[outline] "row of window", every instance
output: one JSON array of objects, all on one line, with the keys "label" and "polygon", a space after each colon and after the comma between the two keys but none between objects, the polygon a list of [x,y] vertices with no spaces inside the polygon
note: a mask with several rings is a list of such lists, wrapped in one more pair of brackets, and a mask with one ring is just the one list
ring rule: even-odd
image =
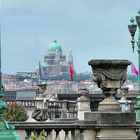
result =
[{"label": "row of window", "polygon": [[[47,56],[44,56],[44,59],[54,59],[58,56],[54,55],[49,56],[51,55]],[[61,56],[60,54],[59,59],[65,59],[66,61],[66,56],[64,55]]]},{"label": "row of window", "polygon": [[14,103],[19,104],[25,107],[35,107],[35,101],[8,101],[5,103],[10,104],[16,104]]}]

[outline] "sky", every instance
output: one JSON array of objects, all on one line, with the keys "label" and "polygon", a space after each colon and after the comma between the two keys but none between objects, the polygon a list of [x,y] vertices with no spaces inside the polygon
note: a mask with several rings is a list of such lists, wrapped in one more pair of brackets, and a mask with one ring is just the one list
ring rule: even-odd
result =
[{"label": "sky", "polygon": [[[74,61],[74,67],[77,72],[91,72],[91,68],[87,63],[92,59],[127,59],[131,61],[138,67],[138,60],[137,47],[135,44],[135,51],[133,54],[130,40],[131,40],[130,34],[127,26],[131,17],[135,17],[140,7],[140,0],[0,0],[1,27],[1,32],[2,68],[2,72],[6,74],[14,74],[17,72],[30,72],[34,71],[38,64],[39,60],[43,61],[43,57],[47,54],[48,45],[56,39],[61,45],[64,54],[68,55],[69,50],[72,49]],[[137,34],[136,37],[137,40]]]}]

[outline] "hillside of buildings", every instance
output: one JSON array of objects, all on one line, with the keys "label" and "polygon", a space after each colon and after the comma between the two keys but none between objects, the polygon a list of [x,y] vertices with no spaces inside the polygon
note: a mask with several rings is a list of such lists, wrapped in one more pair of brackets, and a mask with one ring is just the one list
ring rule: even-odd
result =
[{"label": "hillside of buildings", "polygon": [[[5,89],[6,90],[11,90],[28,89],[36,89],[38,88],[37,85],[40,81],[38,80],[40,79],[35,79],[33,78],[33,74],[28,72],[23,72],[25,73],[21,72],[22,73],[18,72],[18,73],[12,75],[10,74],[3,74],[2,77],[2,82]],[[74,75],[74,81],[73,79],[72,83],[76,83],[75,84],[83,82],[87,83],[87,81],[90,83],[92,83],[92,75],[93,74],[85,72],[87,73],[78,73]],[[51,83],[64,83],[66,84],[72,82],[69,79],[69,74],[65,75],[65,74],[61,76],[56,76],[54,79],[54,76],[51,80],[51,78],[43,81],[44,82],[49,83],[53,82]],[[136,76],[131,74],[128,74],[127,77],[127,83],[130,84],[136,84],[137,82],[138,81]]]}]

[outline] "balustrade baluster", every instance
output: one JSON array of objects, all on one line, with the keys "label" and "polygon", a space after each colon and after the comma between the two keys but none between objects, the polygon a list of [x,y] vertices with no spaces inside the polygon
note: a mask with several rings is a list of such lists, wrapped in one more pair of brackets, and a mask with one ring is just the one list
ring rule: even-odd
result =
[{"label": "balustrade baluster", "polygon": [[75,130],[73,128],[71,131],[71,140],[76,140],[75,137]]},{"label": "balustrade baluster", "polygon": [[51,130],[47,130],[47,135],[46,140],[52,140],[51,137],[50,132],[51,134]]},{"label": "balustrade baluster", "polygon": [[54,140],[61,140],[59,135],[60,129],[55,130],[56,132],[56,139]]},{"label": "balustrade baluster", "polygon": [[35,130],[33,130],[31,134],[31,139],[28,140],[38,140],[39,133]]},{"label": "balustrade baluster", "polygon": [[43,129],[40,133],[40,140],[46,140],[47,135],[46,137],[46,131]]},{"label": "balustrade baluster", "polygon": [[65,139],[63,140],[70,140],[69,135],[69,130],[65,130]]},{"label": "balustrade baluster", "polygon": [[80,140],[84,140],[83,129],[80,129]]},{"label": "balustrade baluster", "polygon": [[25,140],[29,140],[31,136],[31,132],[33,131],[30,130],[25,130],[26,136],[25,135]]},{"label": "balustrade baluster", "polygon": [[75,140],[80,140],[80,131],[81,130],[77,129],[75,131]]}]

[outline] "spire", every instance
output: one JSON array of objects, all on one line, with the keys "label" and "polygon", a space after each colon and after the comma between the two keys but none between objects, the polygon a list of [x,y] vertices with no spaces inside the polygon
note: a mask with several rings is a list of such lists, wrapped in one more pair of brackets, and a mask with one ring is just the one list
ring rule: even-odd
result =
[{"label": "spire", "polygon": [[71,48],[69,51],[68,62],[68,63],[73,65],[73,56]]},{"label": "spire", "polygon": [[39,63],[39,68],[38,72],[39,76],[39,80],[42,80],[43,79],[42,68],[40,60]]}]

